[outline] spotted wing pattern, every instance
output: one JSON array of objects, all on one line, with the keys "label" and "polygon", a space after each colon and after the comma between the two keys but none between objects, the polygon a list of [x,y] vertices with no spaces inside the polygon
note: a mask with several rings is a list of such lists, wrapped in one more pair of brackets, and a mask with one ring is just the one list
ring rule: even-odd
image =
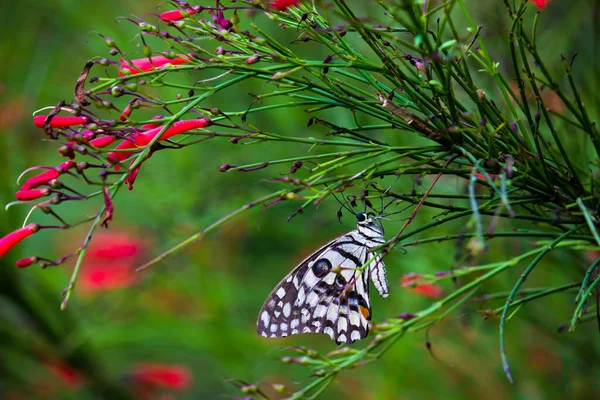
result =
[{"label": "spotted wing pattern", "polygon": [[375,256],[368,249],[384,242],[382,235],[370,236],[358,229],[340,237],[318,250],[297,266],[276,286],[263,305],[257,323],[257,333],[265,337],[278,338],[296,334],[309,333],[325,333],[338,343],[350,343],[368,336],[368,322],[371,318],[368,277],[371,277],[376,288],[382,297],[387,297],[388,287],[384,264],[378,256],[372,261],[364,272],[356,269]]}]

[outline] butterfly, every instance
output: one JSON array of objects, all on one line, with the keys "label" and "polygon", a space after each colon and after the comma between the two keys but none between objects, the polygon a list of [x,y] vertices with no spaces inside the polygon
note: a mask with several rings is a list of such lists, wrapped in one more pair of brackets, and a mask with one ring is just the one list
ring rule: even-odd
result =
[{"label": "butterfly", "polygon": [[[294,268],[273,290],[266,300],[260,311],[257,322],[257,333],[263,337],[277,338],[306,333],[323,333],[329,335],[337,344],[354,342],[367,336],[371,317],[369,290],[369,276],[380,295],[384,298],[388,296],[389,290],[385,267],[380,257],[370,250],[384,243],[384,229],[373,214],[361,212],[357,214],[357,229],[339,237],[319,249]],[[362,271],[358,269],[370,260],[370,264]]]}]

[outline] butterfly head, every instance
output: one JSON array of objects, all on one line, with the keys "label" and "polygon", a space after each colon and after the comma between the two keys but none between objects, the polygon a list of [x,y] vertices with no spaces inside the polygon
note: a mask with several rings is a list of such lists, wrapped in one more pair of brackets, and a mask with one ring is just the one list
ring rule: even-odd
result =
[{"label": "butterfly head", "polygon": [[359,231],[370,231],[369,236],[384,236],[384,231],[383,227],[380,222],[381,218],[372,213],[360,212],[356,214],[357,222],[358,227]]}]

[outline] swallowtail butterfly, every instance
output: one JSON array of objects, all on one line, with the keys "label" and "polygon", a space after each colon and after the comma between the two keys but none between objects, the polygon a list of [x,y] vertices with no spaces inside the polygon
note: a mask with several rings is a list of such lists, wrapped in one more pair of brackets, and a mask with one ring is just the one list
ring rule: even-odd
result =
[{"label": "swallowtail butterfly", "polygon": [[[384,298],[388,296],[389,290],[385,267],[380,257],[371,252],[371,249],[384,243],[384,230],[373,215],[361,212],[357,214],[357,229],[343,235],[327,244],[315,252],[293,269],[273,290],[262,307],[257,322],[257,331],[259,335],[271,338],[279,338],[301,333],[323,333],[328,335],[339,344],[344,343],[352,343],[367,336],[371,312],[369,293],[369,276],[380,295]],[[364,270],[359,270],[368,260],[372,260]]]}]

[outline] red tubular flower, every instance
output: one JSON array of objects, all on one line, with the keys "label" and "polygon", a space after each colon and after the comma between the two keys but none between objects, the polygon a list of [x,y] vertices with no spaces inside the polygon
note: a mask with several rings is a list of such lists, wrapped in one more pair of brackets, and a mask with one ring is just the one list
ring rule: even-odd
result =
[{"label": "red tubular flower", "polygon": [[21,190],[24,191],[32,189],[48,183],[54,179],[56,179],[63,173],[76,166],[76,162],[70,160],[60,164],[57,168],[48,170],[42,173],[30,178],[22,185]]},{"label": "red tubular flower", "polygon": [[40,228],[38,224],[33,223],[21,228],[16,230],[1,238],[0,239],[0,258],[2,257],[10,250],[24,239],[38,231]]},{"label": "red tubular flower", "polygon": [[102,148],[107,146],[115,142],[116,138],[112,136],[105,136],[93,139],[88,143],[97,148]]},{"label": "red tubular flower", "polygon": [[189,388],[192,384],[193,378],[190,370],[186,366],[168,364],[154,363],[141,363],[134,366],[132,374],[134,380],[139,383],[158,388],[166,388],[176,390],[181,390]]},{"label": "red tubular flower", "polygon": [[17,192],[16,192],[15,196],[17,200],[21,201],[25,201],[34,200],[48,195],[51,193],[50,189],[45,188],[47,189],[39,189],[21,190]]},{"label": "red tubular flower", "polygon": [[[145,124],[140,127],[142,129],[152,129],[157,127],[161,125],[160,121],[156,122],[158,123],[149,123]],[[158,115],[154,117],[153,116],[152,120],[160,120],[164,118],[164,116],[160,115]]]},{"label": "red tubular flower", "polygon": [[[134,151],[132,152],[109,152],[107,156],[108,161],[113,164],[117,164],[121,161],[127,158],[136,152]],[[125,140],[115,147],[115,150],[133,149],[137,147],[135,142],[130,140]]]},{"label": "red tubular flower", "polygon": [[44,172],[33,177],[28,179],[22,186],[22,191],[26,191],[40,186],[49,182],[54,179],[58,178],[61,174],[54,169],[52,169]]},{"label": "red tubular flower", "polygon": [[[50,126],[54,128],[61,128],[88,123],[89,119],[87,117],[69,116],[54,116],[50,122]],[[35,116],[33,120],[36,127],[43,128],[44,126],[44,122],[48,116],[42,115],[38,116]]]},{"label": "red tubular flower", "polygon": [[292,6],[294,6],[300,3],[300,0],[275,0],[270,3],[271,7],[272,7],[278,10],[283,11]]},{"label": "red tubular flower", "polygon": [[[184,11],[182,10],[173,10],[161,13],[160,16],[161,19],[166,22],[171,22],[180,20],[190,15],[196,14],[195,13],[194,9],[190,8],[188,8]],[[189,14],[184,16],[184,12],[188,13]]]},{"label": "red tubular flower", "polygon": [[549,0],[533,0],[533,1],[538,8],[538,9],[542,9],[546,7]]},{"label": "red tubular flower", "polygon": [[[121,70],[125,69],[129,70],[130,74],[138,74],[140,70],[144,72],[151,71],[166,64],[178,65],[188,63],[191,61],[191,56],[183,54],[177,54],[175,58],[171,59],[163,56],[155,56],[150,58],[144,58],[131,60],[131,64],[127,61],[121,58]],[[119,72],[119,76],[123,76],[123,72]]]},{"label": "red tubular flower", "polygon": [[423,283],[420,275],[413,273],[411,273],[406,275],[401,278],[401,286],[405,288],[407,291],[430,298],[435,299],[440,298],[443,294],[443,290],[439,285],[431,283]]},{"label": "red tubular flower", "polygon": [[[181,133],[194,129],[207,127],[211,125],[212,121],[208,118],[202,118],[200,119],[177,121],[162,134],[159,140],[164,140]],[[164,128],[158,127],[139,134],[136,139],[136,144],[141,147],[150,143],[154,138]]]}]

